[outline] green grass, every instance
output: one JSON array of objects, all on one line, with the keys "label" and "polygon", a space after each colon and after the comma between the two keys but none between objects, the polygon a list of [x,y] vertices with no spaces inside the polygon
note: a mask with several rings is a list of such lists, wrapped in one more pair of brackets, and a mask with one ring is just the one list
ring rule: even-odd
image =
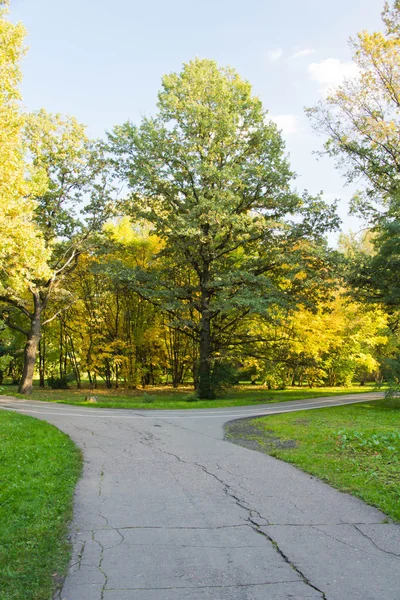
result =
[{"label": "green grass", "polygon": [[[94,404],[84,401],[90,391],[86,389],[52,390],[48,387],[41,389],[36,385],[30,398],[35,400],[101,408],[144,409],[192,409],[226,407],[252,405],[274,402],[280,402],[325,396],[334,396],[353,393],[363,393],[374,390],[373,384],[364,386],[341,387],[331,388],[289,388],[283,391],[277,390],[269,390],[261,386],[245,385],[237,386],[215,400],[207,400],[189,401],[194,397],[192,388],[184,387],[174,390],[170,386],[148,387],[145,391],[141,390],[114,389],[110,390],[102,388],[94,391],[93,394],[98,397],[98,402]],[[4,386],[5,394],[23,398],[27,397],[18,394],[15,386]]]},{"label": "green grass", "polygon": [[228,439],[237,443],[263,451],[293,464],[327,482],[338,489],[350,493],[379,508],[389,516],[400,521],[400,402],[392,400],[379,400],[366,403],[278,415],[243,421],[237,421],[228,425],[226,431]]},{"label": "green grass", "polygon": [[81,454],[70,438],[51,425],[32,418],[9,412],[0,411],[0,600],[50,600],[67,567],[70,554],[66,536],[68,523],[72,514],[73,491],[81,470]]}]

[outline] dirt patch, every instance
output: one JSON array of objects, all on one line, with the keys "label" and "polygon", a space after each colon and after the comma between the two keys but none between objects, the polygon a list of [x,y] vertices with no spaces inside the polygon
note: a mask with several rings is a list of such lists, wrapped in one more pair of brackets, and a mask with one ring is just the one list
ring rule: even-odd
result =
[{"label": "dirt patch", "polygon": [[297,442],[294,440],[283,440],[275,435],[273,430],[262,430],[257,426],[256,421],[253,419],[242,419],[230,422],[224,428],[226,440],[249,449],[269,454],[275,449],[287,449],[297,447]]}]

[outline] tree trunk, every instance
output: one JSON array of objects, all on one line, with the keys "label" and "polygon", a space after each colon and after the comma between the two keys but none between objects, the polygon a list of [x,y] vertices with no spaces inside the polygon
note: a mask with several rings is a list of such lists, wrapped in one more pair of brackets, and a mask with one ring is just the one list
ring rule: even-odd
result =
[{"label": "tree trunk", "polygon": [[24,363],[21,380],[19,387],[19,393],[28,395],[32,393],[33,379],[35,366],[41,334],[41,321],[42,305],[39,297],[35,294],[34,299],[34,311],[32,315],[30,329],[28,334],[24,352]]},{"label": "tree trunk", "polygon": [[80,373],[79,364],[77,360],[72,337],[70,334],[69,336],[70,349],[69,354],[70,360],[74,373],[77,386],[77,389],[81,389],[81,377]]},{"label": "tree trunk", "polygon": [[211,377],[211,361],[212,357],[211,338],[211,326],[210,303],[210,293],[208,289],[209,277],[209,272],[207,268],[204,274],[203,281],[201,286],[202,290],[201,303],[201,318],[200,341],[200,349],[198,393],[199,398],[204,399],[215,399],[215,394],[212,386]]},{"label": "tree trunk", "polygon": [[43,335],[39,343],[39,387],[44,389],[45,385],[45,343]]},{"label": "tree trunk", "polygon": [[61,318],[59,318],[60,329],[59,346],[59,374],[61,380],[63,377],[63,323]]},{"label": "tree trunk", "polygon": [[112,387],[112,376],[111,369],[109,361],[109,359],[106,359],[105,378],[106,389],[111,389]]}]

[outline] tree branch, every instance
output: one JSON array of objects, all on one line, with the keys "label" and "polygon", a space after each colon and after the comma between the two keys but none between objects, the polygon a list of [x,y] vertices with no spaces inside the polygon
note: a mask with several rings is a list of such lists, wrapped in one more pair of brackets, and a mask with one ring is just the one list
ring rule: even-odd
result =
[{"label": "tree branch", "polygon": [[4,295],[0,295],[0,301],[5,303],[10,304],[22,312],[29,318],[31,318],[31,314],[23,305],[19,300],[13,299],[8,297]]}]

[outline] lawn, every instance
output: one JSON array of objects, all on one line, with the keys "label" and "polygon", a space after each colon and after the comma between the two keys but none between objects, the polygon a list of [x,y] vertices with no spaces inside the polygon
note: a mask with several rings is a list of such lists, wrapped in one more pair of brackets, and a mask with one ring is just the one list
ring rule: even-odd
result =
[{"label": "lawn", "polygon": [[[259,385],[243,385],[237,386],[225,392],[215,400],[198,400],[194,398],[193,389],[189,387],[181,387],[176,389],[166,386],[150,387],[145,390],[110,389],[100,388],[91,392],[86,389],[53,390],[47,387],[41,389],[35,385],[30,399],[34,400],[104,408],[141,409],[192,409],[226,407],[253,405],[274,402],[280,402],[325,396],[333,396],[354,393],[362,393],[374,391],[374,384],[364,386],[313,388],[314,389],[293,387],[285,390],[269,390]],[[16,386],[4,386],[5,394],[23,398],[27,398],[18,394]],[[98,402],[94,404],[86,402],[85,397],[92,392],[97,397]]]},{"label": "lawn", "polygon": [[400,522],[400,402],[393,400],[380,400],[332,408],[317,409],[312,411],[291,413],[233,422],[226,426],[226,436],[231,441],[267,453],[291,463],[327,482],[331,485],[343,491],[348,492],[379,508],[390,517]]},{"label": "lawn", "polygon": [[66,538],[68,523],[72,515],[73,491],[81,470],[81,454],[70,438],[51,425],[26,416],[0,410],[0,600],[50,600],[61,581],[67,567],[70,555],[69,548]]}]

